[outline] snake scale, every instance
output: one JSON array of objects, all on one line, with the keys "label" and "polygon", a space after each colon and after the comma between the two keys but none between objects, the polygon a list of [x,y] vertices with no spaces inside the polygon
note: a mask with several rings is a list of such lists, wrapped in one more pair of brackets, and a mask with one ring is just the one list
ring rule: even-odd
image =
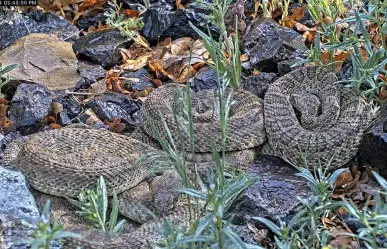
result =
[{"label": "snake scale", "polygon": [[[319,161],[326,162],[332,158],[330,166],[334,169],[342,166],[355,156],[362,136],[372,119],[369,105],[364,102],[351,90],[336,83],[336,75],[323,68],[311,66],[293,71],[280,78],[270,86],[263,101],[248,91],[225,89],[226,96],[230,95],[234,103],[229,110],[229,126],[226,150],[234,165],[249,165],[253,160],[256,149],[266,142],[266,151],[296,164],[312,168],[318,166]],[[134,161],[146,153],[160,149],[155,140],[157,131],[168,142],[168,134],[164,128],[163,120],[165,120],[177,145],[182,146],[189,152],[193,150],[187,133],[178,131],[178,123],[186,124],[182,99],[175,90],[183,88],[178,84],[167,84],[154,90],[142,106],[142,126],[130,137],[100,130],[73,127],[41,132],[16,140],[7,146],[4,157],[4,166],[22,171],[34,189],[51,195],[73,197],[77,196],[81,190],[93,187],[100,175],[104,176],[109,195],[115,190],[123,195],[144,180],[155,162],[137,165]],[[217,91],[205,90],[191,93],[193,127],[195,132],[195,162],[203,162],[211,165],[211,139],[219,151],[220,143],[219,109],[216,104]],[[147,240],[157,241],[160,237],[151,225],[153,221],[148,221],[132,233],[111,236],[94,229],[75,227],[71,230],[82,234],[81,238],[66,239],[65,248],[75,248],[79,246],[86,248],[144,248]],[[173,212],[166,217],[170,220],[188,224],[184,205],[178,204]],[[299,152],[307,152],[309,157],[305,165]],[[179,114],[176,122],[173,110]],[[178,133],[184,138],[178,140]]]}]

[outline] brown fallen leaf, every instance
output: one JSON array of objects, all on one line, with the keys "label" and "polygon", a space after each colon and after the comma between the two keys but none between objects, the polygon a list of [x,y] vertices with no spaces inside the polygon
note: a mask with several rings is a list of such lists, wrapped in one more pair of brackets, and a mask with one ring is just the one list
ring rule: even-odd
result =
[{"label": "brown fallen leaf", "polygon": [[124,14],[130,17],[134,17],[137,18],[140,14],[140,12],[136,10],[128,9],[127,9],[123,11]]},{"label": "brown fallen leaf", "polygon": [[7,107],[9,107],[5,104],[0,104],[0,127],[5,128],[6,128],[12,125],[13,123],[12,121],[7,118]]},{"label": "brown fallen leaf", "polygon": [[136,71],[146,66],[151,58],[151,56],[150,54],[146,54],[142,56],[141,56],[138,58],[133,60],[129,59],[125,60],[123,65],[121,65],[121,68],[127,70],[132,71]]},{"label": "brown fallen leaf", "polygon": [[[340,70],[343,64],[350,55],[350,52],[342,50],[337,50],[333,57],[333,61],[334,59],[336,73]],[[324,65],[327,65],[331,63],[329,51],[325,50],[321,52],[321,60]]]},{"label": "brown fallen leaf", "polygon": [[259,243],[260,245],[264,246],[269,244],[270,243],[270,239],[268,237],[269,232],[268,229],[258,229],[253,223],[249,222],[247,222],[247,226],[250,231],[254,233],[253,237],[255,241]]},{"label": "brown fallen leaf", "polygon": [[305,5],[301,7],[297,7],[293,9],[293,14],[286,17],[281,21],[280,22],[281,25],[291,28],[294,28],[296,22],[298,22],[305,14],[307,9],[307,5]]},{"label": "brown fallen leaf", "polygon": [[104,124],[109,126],[109,131],[120,134],[123,134],[124,131],[126,127],[127,126],[123,123],[121,123],[121,119],[119,118],[113,118],[112,122],[111,122],[107,120],[104,123]]},{"label": "brown fallen leaf", "polygon": [[59,124],[55,123],[52,123],[48,125],[50,126],[50,127],[54,129],[59,129],[63,127]]},{"label": "brown fallen leaf", "polygon": [[53,116],[48,116],[47,119],[47,124],[56,123],[56,118]]}]

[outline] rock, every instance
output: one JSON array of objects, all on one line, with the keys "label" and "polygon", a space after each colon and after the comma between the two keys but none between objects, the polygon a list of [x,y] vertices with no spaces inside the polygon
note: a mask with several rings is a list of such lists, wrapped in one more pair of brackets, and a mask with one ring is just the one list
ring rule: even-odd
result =
[{"label": "rock", "polygon": [[238,226],[234,226],[236,231],[236,232],[242,240],[243,241],[251,245],[258,245],[258,244],[254,237],[255,234],[245,225],[236,225]]},{"label": "rock", "polygon": [[293,65],[299,61],[297,59],[294,59],[290,60],[286,60],[282,61],[277,64],[277,69],[280,77],[298,68],[302,67],[302,65],[296,66],[292,68],[292,64]]},{"label": "rock", "polygon": [[[176,6],[176,0],[149,0],[150,6],[151,7],[161,7],[169,9],[175,8]],[[130,7],[138,7],[138,5],[144,5],[144,0],[125,0],[121,1],[123,2],[129,6]]]},{"label": "rock", "polygon": [[136,78],[132,80],[124,80],[129,83],[127,84],[128,86],[127,90],[132,91],[142,91],[146,89],[147,88],[153,88],[155,87],[152,81],[150,80],[152,77],[148,72],[146,69],[142,68],[143,69],[138,70],[135,72],[124,71],[120,76],[120,77],[131,78]]},{"label": "rock", "polygon": [[[302,36],[295,31],[285,27],[283,27],[271,19],[265,18],[261,18],[254,21],[249,25],[243,38],[243,44],[242,48],[249,58],[249,60],[241,64],[246,69],[251,69],[258,66],[264,67],[265,72],[272,72],[276,71],[276,64],[281,61],[298,58],[302,58],[307,49],[304,43]],[[275,68],[270,68],[270,64],[275,64],[271,66]]]},{"label": "rock", "polygon": [[77,59],[71,47],[71,43],[62,41],[54,35],[40,34],[31,34],[19,39],[19,40],[15,43],[0,52],[0,62],[5,66],[12,64],[17,64],[18,67],[9,73],[11,79],[18,80],[22,80],[39,83],[46,86],[50,90],[60,90],[73,88],[81,78],[80,77],[77,72]]},{"label": "rock", "polygon": [[77,38],[79,31],[75,26],[65,19],[50,12],[44,13],[39,10],[34,10],[24,14],[9,10],[0,10],[0,50],[4,49],[15,42],[20,38],[32,33],[37,33],[54,34],[63,40],[70,41]]},{"label": "rock", "polygon": [[63,107],[63,113],[67,113],[65,114],[71,119],[75,118],[78,115],[82,112],[82,108],[80,104],[78,104],[76,100],[72,98],[57,98],[52,101],[54,102],[59,102]]},{"label": "rock", "polygon": [[127,123],[133,129],[137,127],[140,123],[139,115],[135,113],[140,112],[140,107],[133,99],[123,94],[110,92],[103,95],[93,98],[86,106],[87,108],[91,108],[96,115],[103,121],[110,120],[108,121],[113,121],[114,118],[119,118]]},{"label": "rock", "polygon": [[[336,74],[338,78],[339,81],[345,81],[350,79],[354,76],[353,71],[352,63],[348,61],[345,61],[340,69]],[[346,82],[347,84],[350,82]]]},{"label": "rock", "polygon": [[253,93],[259,97],[263,99],[265,94],[268,89],[269,85],[274,82],[277,78],[276,74],[274,73],[268,73],[262,72],[257,75],[250,76],[250,77],[246,79],[243,83],[243,89],[247,90]]},{"label": "rock", "polygon": [[106,19],[107,17],[103,14],[105,13],[97,13],[86,17],[82,17],[77,21],[76,25],[78,29],[87,31],[89,27],[93,26],[96,28],[97,28],[100,21],[102,23],[102,25],[106,25]]},{"label": "rock", "polygon": [[18,242],[28,239],[29,235],[34,231],[35,226],[33,221],[28,221],[25,219],[2,213],[0,213],[0,243],[1,249],[24,249],[31,248],[26,245],[20,244]]},{"label": "rock", "polygon": [[119,30],[115,29],[107,29],[87,34],[79,38],[73,45],[74,50],[78,56],[83,56],[105,68],[110,68],[119,63],[122,58],[119,49],[127,47],[131,44],[131,40],[121,35]]},{"label": "rock", "polygon": [[75,90],[79,90],[80,88],[84,89],[88,89],[91,85],[92,84],[105,77],[107,72],[102,66],[94,64],[87,62],[82,61],[78,63],[78,72],[83,79],[83,81],[80,81],[76,87],[75,86]]},{"label": "rock", "polygon": [[234,206],[231,213],[234,215],[233,224],[239,225],[243,225],[253,217],[260,217],[276,219],[276,217],[285,217],[293,212],[299,202],[296,197],[309,197],[311,194],[306,181],[302,178],[295,175],[298,171],[293,167],[287,164],[282,160],[276,157],[271,156],[261,155],[251,168],[246,171],[248,175],[258,178],[258,181],[244,193]]},{"label": "rock", "polygon": [[191,81],[191,88],[196,92],[201,90],[210,89],[217,89],[218,87],[218,82],[219,80],[216,71],[209,67],[207,67],[199,70],[199,72],[195,75],[193,79],[189,80]]},{"label": "rock", "polygon": [[[183,37],[199,38],[197,34],[192,28],[189,23],[190,22],[205,33],[207,33],[208,20],[200,14],[205,13],[205,10],[197,8],[190,8],[187,5],[186,8],[173,11],[164,7],[151,7],[142,15],[145,25],[142,31],[144,36],[148,42],[155,42],[171,36],[172,40]],[[210,26],[210,29],[214,37],[218,37],[218,31],[214,26]]]},{"label": "rock", "polygon": [[19,85],[15,94],[12,99],[9,114],[9,119],[15,124],[17,129],[24,135],[26,135],[37,131],[39,128],[44,126],[44,119],[47,115],[52,101],[52,97],[50,92],[43,86],[38,84],[26,84],[24,83]]},{"label": "rock", "polygon": [[359,164],[378,168],[380,175],[387,179],[387,154],[385,153],[387,150],[387,105],[381,106],[379,114],[370,128],[364,135],[361,142],[358,155],[359,159]]},{"label": "rock", "polygon": [[22,173],[16,171],[12,171],[4,168],[0,166],[0,193],[0,213],[9,214],[18,217],[32,217],[36,218],[39,217],[39,212],[36,206],[35,200],[29,190],[29,188],[25,178]]},{"label": "rock", "polygon": [[16,242],[27,239],[29,235],[33,232],[36,222],[39,217],[39,212],[34,199],[30,192],[24,176],[19,172],[8,170],[0,166],[0,236],[1,248],[23,249],[28,247],[21,245],[16,245]]}]

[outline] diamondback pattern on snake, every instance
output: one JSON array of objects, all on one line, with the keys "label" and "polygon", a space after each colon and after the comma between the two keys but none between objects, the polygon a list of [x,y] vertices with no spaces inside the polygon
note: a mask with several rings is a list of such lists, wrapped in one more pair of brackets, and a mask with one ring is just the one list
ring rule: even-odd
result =
[{"label": "diamondback pattern on snake", "polygon": [[372,120],[370,105],[359,98],[354,91],[339,84],[335,74],[321,67],[311,66],[293,71],[280,78],[270,86],[265,96],[264,105],[265,126],[268,139],[268,143],[273,150],[274,154],[299,166],[304,167],[304,162],[300,152],[307,156],[307,166],[311,168],[318,167],[320,161],[323,165],[330,162],[330,168],[335,169],[344,165],[354,157],[358,150],[362,135]]},{"label": "diamondback pattern on snake", "polygon": [[[181,108],[177,103],[172,101],[174,89],[180,88],[178,84],[170,84],[154,90],[145,102],[142,108],[144,114],[142,132],[136,132],[139,140],[119,134],[87,128],[65,128],[37,133],[26,138],[17,140],[11,143],[6,149],[3,162],[6,166],[21,171],[26,177],[33,188],[44,193],[56,196],[76,197],[84,189],[94,188],[98,178],[103,175],[109,196],[114,189],[120,194],[130,190],[144,180],[153,164],[144,164],[140,166],[134,162],[146,152],[155,150],[152,143],[148,144],[143,142],[150,138],[138,136],[140,134],[155,138],[152,127],[159,131],[165,139],[166,135],[158,113],[159,109],[175,137],[178,132],[172,112],[173,108]],[[231,108],[227,147],[227,151],[231,153],[255,148],[263,143],[266,139],[263,124],[263,113],[262,100],[247,91],[237,90],[231,92],[227,89],[235,103]],[[196,147],[200,153],[211,152],[210,139],[212,136],[219,147],[220,137],[219,116],[214,105],[216,93],[212,90],[208,90],[192,95],[192,107],[193,111]],[[111,239],[97,231],[79,227],[74,229],[84,235],[81,239],[70,239],[67,244],[69,249],[81,244],[84,248],[140,248],[145,245],[146,240],[159,238],[149,222],[142,226],[133,234],[122,234]],[[171,213],[167,218],[184,223],[186,219],[184,209]],[[132,210],[131,215],[136,215],[136,210]]]}]

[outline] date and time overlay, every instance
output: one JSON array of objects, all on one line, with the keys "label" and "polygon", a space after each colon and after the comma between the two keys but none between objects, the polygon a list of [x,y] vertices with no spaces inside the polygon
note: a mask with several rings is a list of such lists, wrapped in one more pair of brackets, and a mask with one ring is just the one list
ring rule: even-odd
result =
[{"label": "date and time overlay", "polygon": [[27,6],[37,6],[38,4],[38,0],[0,0],[0,7],[10,7]]}]

